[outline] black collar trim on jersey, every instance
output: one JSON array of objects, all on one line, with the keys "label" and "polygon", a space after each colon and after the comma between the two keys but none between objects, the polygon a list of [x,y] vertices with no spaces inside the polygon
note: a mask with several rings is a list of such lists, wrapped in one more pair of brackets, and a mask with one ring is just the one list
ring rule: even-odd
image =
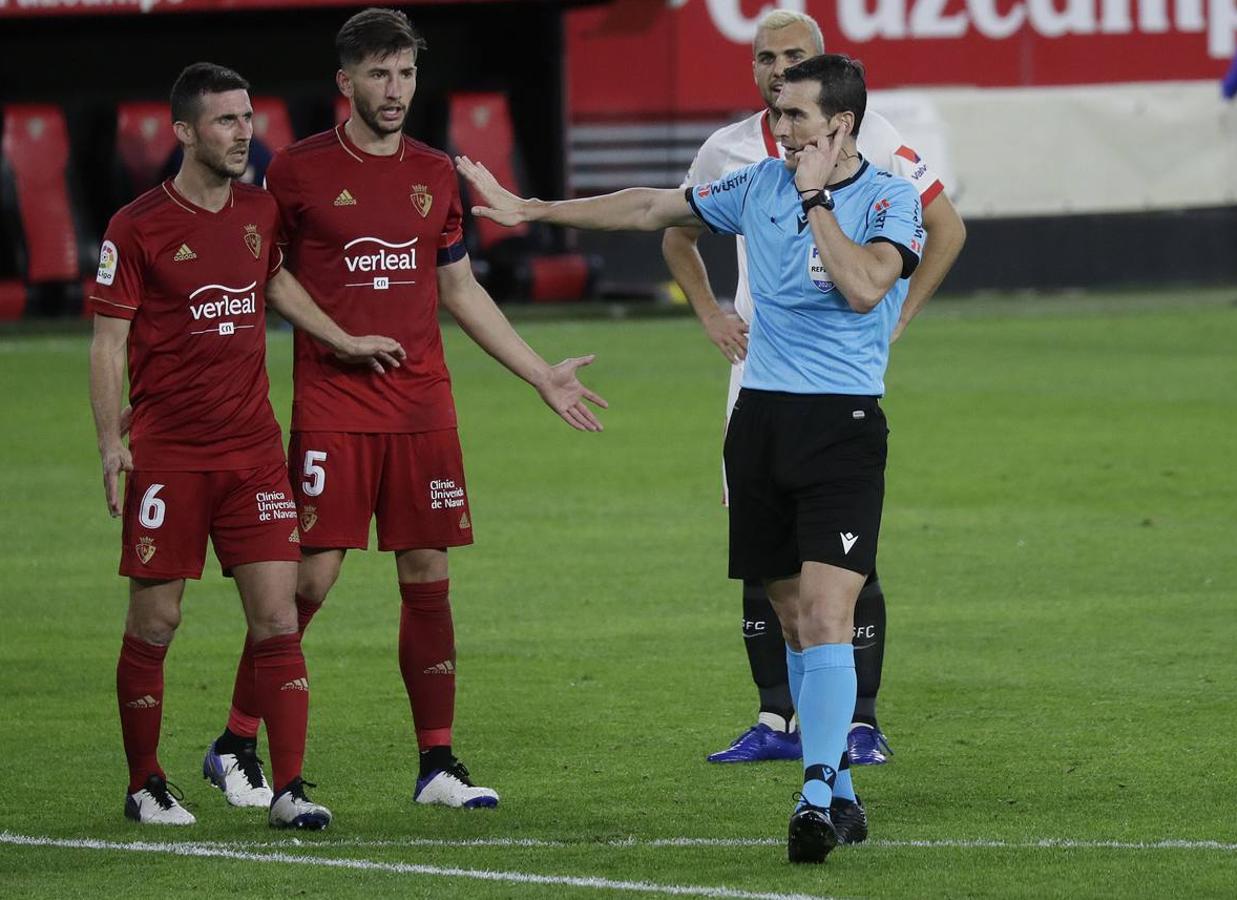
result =
[{"label": "black collar trim on jersey", "polygon": [[826,187],[831,193],[835,193],[850,186],[856,182],[862,177],[869,165],[866,159],[865,160],[860,154],[861,164],[855,174],[841,182],[831,185],[826,185]]}]

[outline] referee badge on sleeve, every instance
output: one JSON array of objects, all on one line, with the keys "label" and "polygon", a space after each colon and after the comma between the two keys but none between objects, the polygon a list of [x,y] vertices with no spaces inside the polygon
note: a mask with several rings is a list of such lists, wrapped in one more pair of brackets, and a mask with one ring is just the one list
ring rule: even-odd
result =
[{"label": "referee badge on sleeve", "polygon": [[814,241],[810,246],[807,261],[808,275],[813,284],[822,292],[827,293],[834,289],[834,284],[830,279]]}]

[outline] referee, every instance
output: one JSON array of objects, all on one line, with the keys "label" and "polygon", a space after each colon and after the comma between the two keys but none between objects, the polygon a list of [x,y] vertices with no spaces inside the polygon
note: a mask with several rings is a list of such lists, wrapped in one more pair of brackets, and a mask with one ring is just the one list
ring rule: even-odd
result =
[{"label": "referee", "polygon": [[912,184],[870,164],[855,149],[867,102],[862,65],[845,56],[826,53],[786,69],[774,135],[786,150],[784,161],[773,157],[685,191],[637,188],[589,199],[549,202],[519,198],[502,188],[484,166],[460,157],[460,171],[487,204],[472,211],[508,226],[532,220],[579,228],[649,230],[696,224],[745,237],[754,310],[746,370],[726,438],[725,458],[730,494],[730,577],[764,581],[786,638],[791,690],[802,732],[805,780],[789,825],[788,856],[792,862],[821,862],[837,843],[859,843],[867,834],[866,815],[855,794],[843,756],[857,689],[851,636],[855,601],[875,563],[883,500],[887,426],[879,405],[890,342],[924,238],[920,200]]}]

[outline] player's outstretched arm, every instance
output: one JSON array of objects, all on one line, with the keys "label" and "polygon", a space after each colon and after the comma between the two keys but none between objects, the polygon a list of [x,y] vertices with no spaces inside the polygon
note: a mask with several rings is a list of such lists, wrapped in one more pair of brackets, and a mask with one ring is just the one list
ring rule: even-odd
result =
[{"label": "player's outstretched arm", "polygon": [[710,339],[732,365],[746,357],[748,325],[739,316],[723,312],[712,291],[705,265],[696,244],[703,229],[697,226],[676,226],[665,229],[662,244],[662,255],[672,275],[684,293]]},{"label": "player's outstretched arm", "polygon": [[111,517],[118,517],[121,512],[119,489],[119,473],[133,470],[132,457],[122,438],[128,422],[122,423],[122,403],[127,341],[131,325],[126,319],[95,315],[90,355],[90,396],[103,472],[103,481],[107,506]]},{"label": "player's outstretched arm", "polygon": [[472,213],[495,221],[504,226],[513,226],[527,221],[593,230],[622,230],[655,231],[674,225],[690,225],[699,222],[690,207],[682,190],[672,189],[633,188],[602,196],[570,201],[546,201],[518,197],[500,184],[484,165],[459,155],[456,159],[457,168],[485,205],[473,206]]},{"label": "player's outstretched arm", "polygon": [[473,275],[469,258],[465,257],[438,269],[439,300],[473,340],[509,370],[535,388],[545,403],[570,425],[578,430],[600,432],[603,427],[585,401],[603,409],[609,406],[603,398],[583,385],[577,377],[577,370],[593,361],[593,355],[567,359],[552,367],[523,340]]},{"label": "player's outstretched arm", "polygon": [[268,303],[295,327],[305,331],[331,348],[339,359],[349,363],[366,366],[378,374],[383,374],[386,368],[398,368],[406,353],[398,342],[388,337],[372,335],[354,336],[343,331],[313,300],[296,278],[284,269],[280,269],[267,283],[266,294]]},{"label": "player's outstretched arm", "polygon": [[926,235],[922,259],[910,280],[907,295],[899,318],[890,341],[896,341],[909,323],[935,293],[954,264],[965,243],[966,237],[965,224],[947,196],[942,192],[923,210],[923,222]]}]

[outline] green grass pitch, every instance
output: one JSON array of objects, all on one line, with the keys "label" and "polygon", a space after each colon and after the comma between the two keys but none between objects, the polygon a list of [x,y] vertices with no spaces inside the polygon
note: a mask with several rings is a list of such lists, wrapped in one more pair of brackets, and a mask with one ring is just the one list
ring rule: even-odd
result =
[{"label": "green grass pitch", "polygon": [[[213,896],[616,897],[673,890],[684,896],[977,897],[1237,897],[1237,613],[1237,475],[1237,313],[1231,290],[1149,299],[1133,296],[936,304],[895,348],[885,403],[892,430],[881,566],[891,617],[881,716],[897,754],[890,766],[855,771],[873,825],[870,845],[837,850],[823,867],[789,867],[782,840],[799,774],[795,763],[717,768],[703,762],[751,721],[756,710],[739,636],[739,588],[725,578],[725,515],[719,504],[719,458],[726,366],[691,319],[522,323],[522,334],[547,357],[597,352],[585,378],[611,401],[604,435],[574,434],[454,328],[446,329],[478,544],[451,554],[460,664],[456,747],[479,781],[502,791],[500,809],[465,813],[412,805],[415,748],[394,654],[398,598],[390,556],[357,552],[305,640],[313,687],[308,775],[338,818],[329,832],[296,838],[267,829],[262,812],[229,809],[198,775],[204,746],[223,727],[243,625],[235,590],[213,567],[187,590],[184,623],[168,659],[162,760],[200,821],[192,830],[141,829],[121,818],[125,773],[113,690],[126,590],[116,573],[119,527],[105,512],[87,401],[87,336],[0,334],[4,446],[0,471],[0,895],[6,897]],[[273,331],[269,349],[277,412],[289,409],[290,339]],[[20,846],[21,836],[99,844]]]}]

